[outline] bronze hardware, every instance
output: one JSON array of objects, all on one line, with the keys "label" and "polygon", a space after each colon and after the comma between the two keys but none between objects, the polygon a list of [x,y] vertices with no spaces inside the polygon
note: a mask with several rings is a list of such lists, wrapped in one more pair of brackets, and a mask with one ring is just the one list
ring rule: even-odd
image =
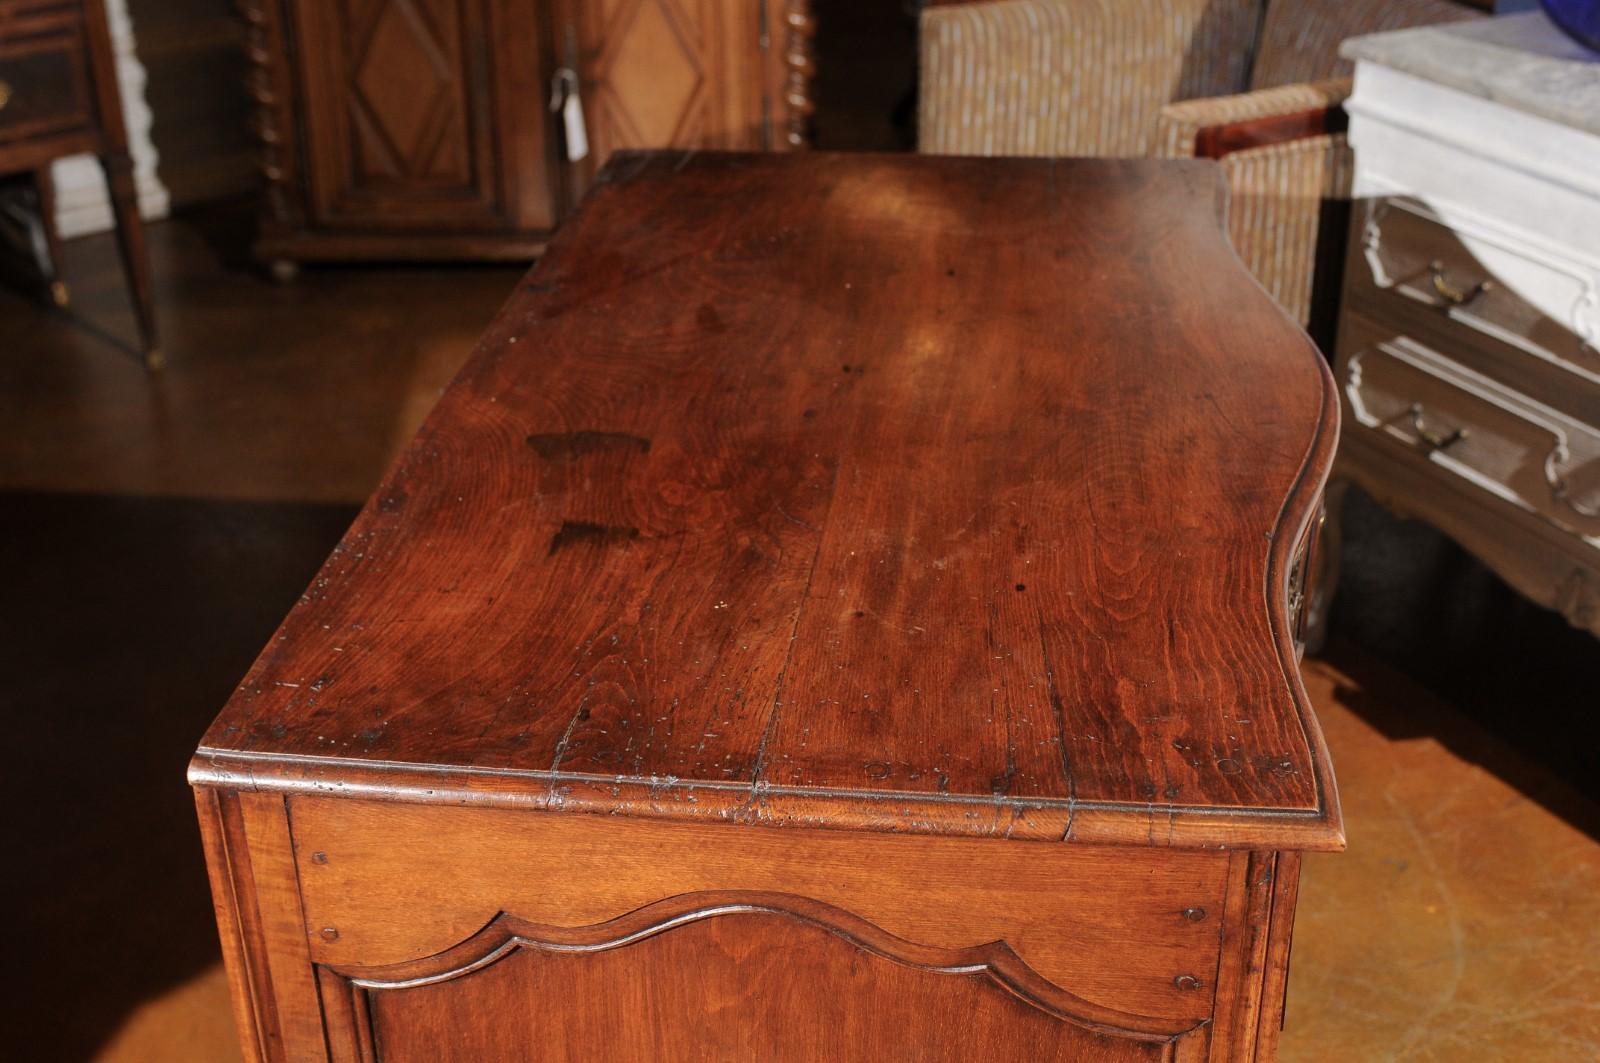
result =
[{"label": "bronze hardware", "polygon": [[12,85],[0,78],[0,109],[4,109],[11,99],[13,95]]},{"label": "bronze hardware", "polygon": [[1482,281],[1469,290],[1464,291],[1448,283],[1444,276],[1444,264],[1437,259],[1429,263],[1428,269],[1432,286],[1435,292],[1448,306],[1460,308],[1469,305],[1493,287],[1493,282],[1488,280]]},{"label": "bronze hardware", "polygon": [[1446,435],[1428,429],[1423,422],[1423,408],[1421,403],[1413,403],[1409,411],[1413,427],[1419,438],[1433,449],[1444,449],[1467,437],[1468,433],[1466,428],[1458,428]]}]

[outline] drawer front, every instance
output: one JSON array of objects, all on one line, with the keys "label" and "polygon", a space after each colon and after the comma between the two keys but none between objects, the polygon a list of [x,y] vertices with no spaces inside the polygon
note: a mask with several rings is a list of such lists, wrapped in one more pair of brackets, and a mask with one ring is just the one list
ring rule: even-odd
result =
[{"label": "drawer front", "polygon": [[1440,476],[1534,514],[1554,526],[1600,545],[1600,429],[1576,420],[1506,388],[1414,341],[1349,318],[1348,344],[1339,373],[1348,432],[1369,433],[1426,456]]},{"label": "drawer front", "polygon": [[9,41],[0,40],[0,143],[69,131],[87,126],[93,114],[81,39],[74,31]]},{"label": "drawer front", "polygon": [[1399,302],[1408,309],[1432,312],[1437,327],[1485,337],[1600,384],[1600,270],[1564,255],[1559,249],[1543,247],[1465,219],[1452,218],[1448,226],[1420,203],[1400,197],[1371,201],[1360,245],[1361,258],[1351,265],[1351,295],[1379,307]]}]

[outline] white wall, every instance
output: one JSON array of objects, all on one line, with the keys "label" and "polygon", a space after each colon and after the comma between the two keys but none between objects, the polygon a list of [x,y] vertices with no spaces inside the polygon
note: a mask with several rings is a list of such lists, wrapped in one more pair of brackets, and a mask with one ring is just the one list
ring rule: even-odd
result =
[{"label": "white wall", "polygon": [[[148,218],[166,217],[169,207],[168,195],[156,173],[158,157],[150,138],[152,117],[144,96],[146,74],[135,53],[133,29],[124,0],[102,0],[106,4],[125,119],[128,130],[142,215]],[[107,230],[113,225],[105,183],[97,160],[90,155],[60,159],[53,168],[57,194],[57,222],[61,235],[66,238]]]}]

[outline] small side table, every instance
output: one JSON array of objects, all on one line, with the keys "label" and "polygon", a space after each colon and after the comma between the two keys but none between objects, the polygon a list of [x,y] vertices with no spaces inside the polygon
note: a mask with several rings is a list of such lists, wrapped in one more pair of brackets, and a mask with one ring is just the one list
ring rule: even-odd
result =
[{"label": "small side table", "polygon": [[148,368],[158,369],[163,363],[157,340],[149,264],[117,82],[106,13],[101,0],[0,0],[0,174],[32,173],[43,230],[41,265],[54,303],[65,307],[70,295],[59,274],[60,250],[54,223],[54,190],[48,168],[58,158],[85,153],[96,154],[105,170],[123,263],[139,332],[139,347]]}]

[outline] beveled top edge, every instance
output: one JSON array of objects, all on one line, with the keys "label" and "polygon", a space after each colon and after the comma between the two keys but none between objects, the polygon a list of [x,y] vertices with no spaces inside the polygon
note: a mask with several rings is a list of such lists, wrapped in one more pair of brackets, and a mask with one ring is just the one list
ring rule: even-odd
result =
[{"label": "beveled top edge", "polygon": [[1098,845],[1202,849],[1282,848],[1303,851],[1343,851],[1346,837],[1337,814],[1278,810],[1056,800],[985,799],[967,795],[932,795],[762,786],[753,794],[749,786],[670,779],[647,780],[394,762],[383,764],[341,758],[252,754],[201,747],[189,763],[189,785],[233,791],[346,797],[355,800],[572,814],[617,815],[750,826],[930,835]]}]

